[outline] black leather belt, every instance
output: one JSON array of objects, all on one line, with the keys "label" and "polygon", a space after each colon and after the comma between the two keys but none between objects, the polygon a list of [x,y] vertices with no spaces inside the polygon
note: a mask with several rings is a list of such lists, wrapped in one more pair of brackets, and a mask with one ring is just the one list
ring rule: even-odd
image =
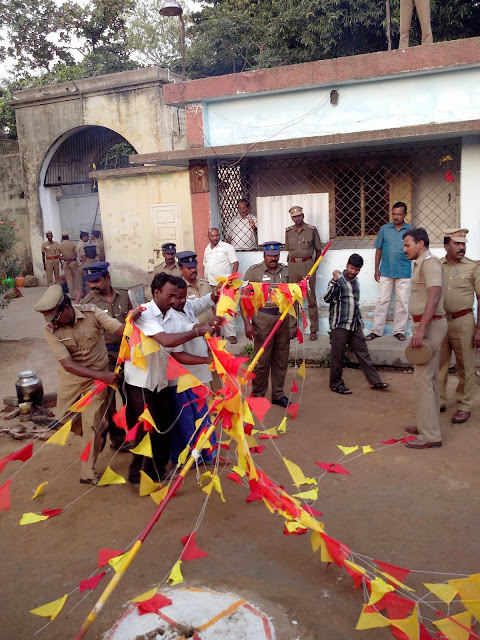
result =
[{"label": "black leather belt", "polygon": [[260,308],[259,311],[270,315],[279,315],[279,311],[278,308]]}]

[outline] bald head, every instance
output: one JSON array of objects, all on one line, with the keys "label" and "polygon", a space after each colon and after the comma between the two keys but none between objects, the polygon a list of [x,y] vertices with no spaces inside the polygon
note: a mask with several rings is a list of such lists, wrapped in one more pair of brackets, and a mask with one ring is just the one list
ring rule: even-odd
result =
[{"label": "bald head", "polygon": [[211,248],[215,247],[219,243],[220,239],[220,233],[218,229],[219,228],[210,228],[208,231],[208,238],[210,242]]}]

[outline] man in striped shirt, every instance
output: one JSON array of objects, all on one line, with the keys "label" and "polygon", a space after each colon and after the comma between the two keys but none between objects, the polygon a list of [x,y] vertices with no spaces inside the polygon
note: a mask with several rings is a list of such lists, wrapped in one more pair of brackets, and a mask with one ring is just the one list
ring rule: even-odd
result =
[{"label": "man in striped shirt", "polygon": [[372,389],[383,390],[390,386],[381,380],[373,365],[363,332],[363,324],[359,307],[359,285],[357,276],[363,265],[363,258],[357,254],[353,254],[349,257],[345,271],[335,270],[329,283],[324,299],[330,306],[330,313],[329,318],[331,333],[330,376],[330,386],[331,390],[340,394],[352,394],[351,390],[345,386],[342,376],[342,367],[344,354],[347,344],[351,347]]}]

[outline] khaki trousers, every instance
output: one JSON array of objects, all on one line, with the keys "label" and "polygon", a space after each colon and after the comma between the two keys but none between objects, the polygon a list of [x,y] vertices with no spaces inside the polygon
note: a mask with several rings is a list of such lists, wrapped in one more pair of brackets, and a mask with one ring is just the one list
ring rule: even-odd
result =
[{"label": "khaki trousers", "polygon": [[[271,378],[272,400],[280,400],[284,394],[284,385],[288,364],[290,344],[290,323],[287,315],[283,321],[254,368],[255,377],[252,382],[252,390],[253,396],[265,396],[268,386],[269,375]],[[256,355],[281,315],[272,315],[259,311],[254,315],[252,323],[257,334],[254,344],[254,350]]]},{"label": "khaki trousers", "polygon": [[[442,343],[447,331],[447,319],[432,320],[424,336],[429,341],[434,351],[433,356],[429,363],[421,365],[414,365],[414,391],[416,399],[416,425],[419,432],[418,439],[427,442],[438,442],[442,440],[439,421],[440,409],[439,370],[440,351]],[[419,324],[413,324],[412,333],[416,330]]]},{"label": "khaki trousers", "polygon": [[47,283],[47,285],[50,286],[53,284],[53,272],[55,275],[55,284],[60,284],[59,267],[59,259],[55,259],[51,260],[47,258],[45,260]]},{"label": "khaki trousers", "polygon": [[[95,386],[93,379],[76,376],[65,371],[60,364],[56,416],[63,424],[69,419],[78,416],[77,420],[81,420],[82,452],[89,443],[91,443],[89,458],[87,462],[81,462],[81,479],[93,479],[95,475],[95,464],[101,447],[102,439],[107,423],[104,419],[109,396],[107,389],[93,396],[91,401],[82,413],[74,414],[68,413],[68,408],[82,396]],[[74,432],[80,432],[74,428]]]},{"label": "khaki trousers", "polygon": [[453,320],[448,320],[448,331],[441,345],[439,370],[440,388],[440,401],[443,406],[447,401],[447,392],[448,370],[450,365],[452,350],[455,354],[458,376],[458,383],[456,388],[455,397],[458,410],[471,412],[475,387],[475,349],[473,345],[473,336],[475,328],[475,321],[472,313]]},{"label": "khaki trousers", "polygon": [[405,334],[408,321],[408,295],[410,278],[390,278],[381,276],[379,282],[379,293],[375,308],[372,332],[379,336],[383,335],[387,315],[393,290],[395,290],[395,308],[393,330],[393,336],[398,333]]},{"label": "khaki trousers", "polygon": [[[318,309],[315,290],[316,284],[316,272],[314,272],[309,280],[307,291],[308,311],[310,323],[310,333],[318,333]],[[305,278],[314,263],[314,259],[312,257],[310,260],[303,262],[288,262],[289,283],[297,283]],[[299,313],[298,305],[295,304],[297,317]]]},{"label": "khaki trousers", "polygon": [[413,10],[413,5],[415,4],[419,21],[421,26],[422,36],[421,45],[433,44],[433,39],[431,27],[430,14],[430,0],[400,0],[400,32],[399,49],[406,49],[409,45],[409,33],[411,25]]},{"label": "khaki trousers", "polygon": [[74,300],[75,296],[75,282],[78,265],[76,260],[67,263],[65,260],[63,267],[68,288],[70,297]]}]

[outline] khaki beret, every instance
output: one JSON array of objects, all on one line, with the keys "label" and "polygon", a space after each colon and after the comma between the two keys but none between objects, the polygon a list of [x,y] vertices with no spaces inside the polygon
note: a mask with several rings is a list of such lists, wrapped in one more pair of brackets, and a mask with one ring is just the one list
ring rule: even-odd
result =
[{"label": "khaki beret", "polygon": [[302,213],[303,213],[303,208],[300,206],[295,206],[297,205],[293,206],[289,209],[290,216],[296,216]]},{"label": "khaki beret", "polygon": [[51,230],[47,230],[45,233],[45,235],[47,235],[52,234],[53,236],[53,232]]},{"label": "khaki beret", "polygon": [[43,314],[45,318],[46,322],[51,322],[55,316],[59,304],[64,300],[64,294],[62,288],[60,285],[55,284],[50,286],[39,300],[34,306],[34,310]]},{"label": "khaki beret", "polygon": [[468,242],[466,236],[468,234],[469,230],[465,228],[460,228],[456,229],[451,229],[443,230],[444,237],[449,237],[456,242],[464,243]]},{"label": "khaki beret", "polygon": [[408,346],[405,350],[405,356],[408,361],[413,364],[427,364],[432,359],[434,351],[429,340],[423,340],[422,347],[419,349],[413,349]]}]

